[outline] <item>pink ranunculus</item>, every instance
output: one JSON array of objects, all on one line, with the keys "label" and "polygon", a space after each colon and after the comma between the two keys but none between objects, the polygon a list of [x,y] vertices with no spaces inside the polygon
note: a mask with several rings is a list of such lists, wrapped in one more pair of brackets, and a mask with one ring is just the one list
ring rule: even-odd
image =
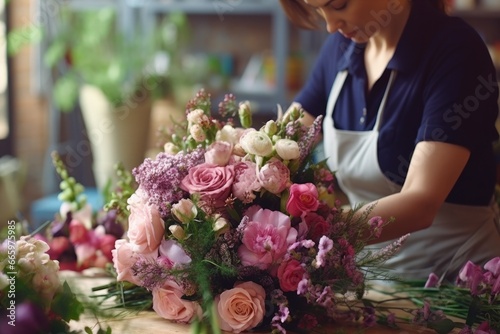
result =
[{"label": "pink ranunculus", "polygon": [[274,194],[279,194],[286,189],[290,182],[290,172],[287,166],[280,160],[275,158],[271,158],[259,171],[258,176],[259,181],[263,188],[270,192]]},{"label": "pink ranunculus", "polygon": [[290,195],[286,207],[286,209],[292,216],[299,217],[309,212],[317,210],[319,206],[318,193],[317,189],[315,185],[311,183],[306,183],[304,184],[293,184],[290,188]]},{"label": "pink ranunculus", "polygon": [[216,297],[215,301],[217,308],[220,328],[225,331],[239,333],[256,327],[263,319],[265,312],[265,290],[259,285],[253,282],[236,283],[233,289],[226,290]]},{"label": "pink ranunculus", "polygon": [[331,226],[322,216],[317,214],[314,212],[310,212],[305,215],[303,219],[307,225],[308,229],[308,235],[307,233],[308,238],[316,242],[318,242],[321,237],[322,236],[327,234],[331,227]]},{"label": "pink ranunculus", "polygon": [[256,166],[254,162],[248,161],[243,161],[235,164],[234,166],[235,176],[235,180],[232,186],[232,192],[234,196],[245,203],[249,203],[253,201],[256,197],[255,192],[260,191],[261,185],[257,177],[256,170]]},{"label": "pink ranunculus", "polygon": [[115,249],[112,250],[112,256],[113,264],[117,274],[117,281],[127,281],[137,285],[139,285],[138,279],[134,276],[132,271],[132,267],[136,262],[139,258],[139,255],[133,251],[133,245],[129,243],[124,239],[120,239],[115,241]]},{"label": "pink ranunculus", "polygon": [[148,254],[157,250],[161,242],[164,238],[165,230],[165,224],[160,215],[158,208],[148,203],[147,197],[144,191],[140,187],[127,201],[130,212],[128,223],[129,223],[129,228],[127,234],[129,241],[133,244],[134,251],[141,253]]},{"label": "pink ranunculus", "polygon": [[206,202],[210,205],[215,205],[216,207],[220,207],[224,206],[225,202],[229,195],[234,179],[234,167],[230,165],[222,167],[213,164],[203,163],[190,169],[188,174],[182,181],[181,188],[191,194],[199,194],[202,200]]},{"label": "pink ranunculus", "polygon": [[89,231],[82,222],[78,220],[72,219],[69,225],[69,237],[70,241],[74,244],[80,244],[89,242],[90,236],[88,232]]},{"label": "pink ranunculus", "polygon": [[262,269],[267,269],[273,264],[280,263],[282,258],[285,254],[289,245],[293,244],[296,240],[297,234],[297,230],[291,227],[291,223],[288,216],[278,211],[272,211],[267,209],[263,209],[257,206],[252,206],[245,214],[250,218],[243,232],[242,244],[237,251],[243,265],[248,266],[256,266]]},{"label": "pink ranunculus", "polygon": [[213,164],[219,166],[226,166],[228,163],[232,154],[233,146],[231,143],[223,141],[217,141],[210,145],[210,146],[207,150],[204,156],[206,163]]},{"label": "pink ranunculus", "polygon": [[201,319],[202,315],[202,310],[199,303],[182,299],[184,293],[180,287],[175,281],[167,280],[161,288],[157,288],[152,291],[153,301],[153,309],[158,315],[168,320],[183,323],[189,323],[196,318]]},{"label": "pink ranunculus", "polygon": [[282,262],[278,268],[278,272],[277,273],[281,289],[285,292],[293,291],[297,291],[298,284],[302,279],[305,272],[306,272],[299,261],[293,259],[289,261]]}]

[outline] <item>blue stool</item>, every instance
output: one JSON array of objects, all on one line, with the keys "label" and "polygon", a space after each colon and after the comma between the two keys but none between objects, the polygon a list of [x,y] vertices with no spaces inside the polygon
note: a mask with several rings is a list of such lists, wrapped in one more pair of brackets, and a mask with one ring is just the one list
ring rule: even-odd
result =
[{"label": "blue stool", "polygon": [[[34,230],[36,229],[48,221],[53,221],[55,217],[56,213],[58,213],[62,202],[58,198],[58,194],[52,194],[54,195],[47,196],[34,201],[31,205],[30,210],[31,222],[30,227]],[[95,188],[86,188],[84,192],[87,198],[87,202],[91,205],[94,212],[95,213],[101,209],[104,205],[103,201],[103,197],[101,193]]]}]

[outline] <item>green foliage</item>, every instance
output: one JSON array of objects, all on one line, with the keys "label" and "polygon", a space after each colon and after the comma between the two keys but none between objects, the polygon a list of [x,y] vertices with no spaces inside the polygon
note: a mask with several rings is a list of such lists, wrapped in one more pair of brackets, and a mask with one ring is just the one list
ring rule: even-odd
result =
[{"label": "green foliage", "polygon": [[127,201],[130,196],[136,191],[137,186],[133,177],[130,171],[126,170],[122,163],[120,163],[115,166],[115,168],[118,179],[116,186],[113,191],[111,189],[111,185],[105,190],[104,195],[104,199],[105,203],[104,208],[106,210],[116,209],[117,213],[120,222],[126,222],[130,213],[127,206],[128,206]]},{"label": "green foliage", "polygon": [[84,306],[77,298],[72,292],[70,287],[67,282],[64,282],[62,291],[58,294],[57,294],[52,302],[52,308],[56,313],[60,315],[62,319],[68,322],[71,320],[79,320],[80,316],[84,311]]},{"label": "green foliage", "polygon": [[85,188],[72,177],[70,177],[65,165],[58,153],[55,151],[51,154],[54,167],[55,167],[56,171],[61,178],[60,187],[61,191],[58,197],[60,201],[65,202],[71,203],[74,207],[75,211],[80,210],[86,203],[86,197],[83,193]]},{"label": "green foliage", "polygon": [[[186,16],[182,13],[170,13],[148,34],[127,34],[119,27],[116,8],[112,7],[88,10],[76,10],[64,5],[59,8],[55,36],[50,36],[44,26],[31,25],[14,29],[8,35],[8,50],[11,55],[18,53],[24,46],[38,44],[45,40],[49,44],[43,55],[44,65],[56,74],[53,90],[54,103],[62,112],[72,111],[78,101],[80,87],[85,83],[98,87],[115,107],[121,105],[140,90],[144,90],[153,98],[163,96],[171,93],[173,85],[190,81],[189,75],[185,75],[181,66],[183,49],[189,36]],[[168,58],[169,68],[159,71],[152,64],[159,52]]]}]

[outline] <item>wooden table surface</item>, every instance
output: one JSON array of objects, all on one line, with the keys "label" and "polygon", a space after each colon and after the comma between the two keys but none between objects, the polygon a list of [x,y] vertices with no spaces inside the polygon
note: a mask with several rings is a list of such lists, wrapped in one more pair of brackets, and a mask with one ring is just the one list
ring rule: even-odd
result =
[{"label": "wooden table surface", "polygon": [[[100,318],[98,321],[94,316],[87,314],[83,315],[79,321],[73,321],[69,323],[72,330],[82,330],[87,326],[93,329],[94,334],[100,324],[104,330],[108,325],[112,330],[112,334],[141,334],[145,333],[156,334],[185,334],[190,333],[189,325],[173,323],[162,318],[153,311],[143,311],[139,312],[125,311],[111,318]],[[403,325],[398,329],[393,329],[381,326],[377,326],[369,328],[365,328],[359,325],[353,324],[339,325],[332,325],[312,331],[310,333],[333,334],[417,334],[415,333],[429,334],[436,333],[435,331],[421,327],[407,325]],[[64,277],[73,289],[75,293],[92,294],[91,288],[108,283],[110,278],[96,277],[83,277],[72,273],[68,275],[66,273]],[[458,333],[457,330],[452,333]],[[256,334],[256,332],[250,332]]]}]

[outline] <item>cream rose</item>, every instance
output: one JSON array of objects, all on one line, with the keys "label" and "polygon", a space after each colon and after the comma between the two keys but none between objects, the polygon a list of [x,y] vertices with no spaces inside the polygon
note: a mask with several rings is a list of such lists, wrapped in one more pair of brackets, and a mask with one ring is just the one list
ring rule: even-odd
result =
[{"label": "cream rose", "polygon": [[236,284],[234,288],[223,292],[215,300],[217,306],[220,328],[225,331],[239,333],[256,327],[263,319],[265,311],[265,291],[263,287],[253,282],[245,282]]}]

